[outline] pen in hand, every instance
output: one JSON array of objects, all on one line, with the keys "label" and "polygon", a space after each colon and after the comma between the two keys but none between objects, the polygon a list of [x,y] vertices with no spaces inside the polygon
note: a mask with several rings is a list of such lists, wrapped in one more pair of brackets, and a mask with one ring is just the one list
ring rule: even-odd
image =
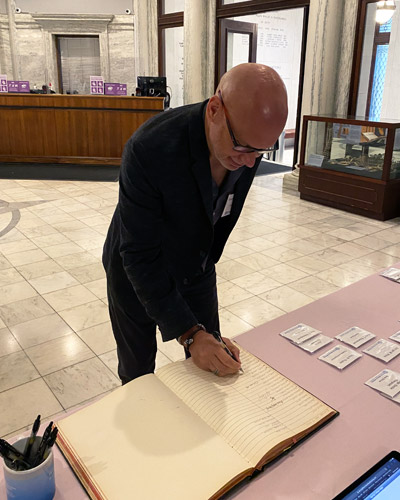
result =
[{"label": "pen in hand", "polygon": [[[229,349],[223,339],[220,333],[221,332],[215,331],[211,333],[216,340],[224,345],[224,350],[233,360],[238,361],[233,354]],[[243,369],[241,368],[238,370],[242,373],[244,373]]]}]

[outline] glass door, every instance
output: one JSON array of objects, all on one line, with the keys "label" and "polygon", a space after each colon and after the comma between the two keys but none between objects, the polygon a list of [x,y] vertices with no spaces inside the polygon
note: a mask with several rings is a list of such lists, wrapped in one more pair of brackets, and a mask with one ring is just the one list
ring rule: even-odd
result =
[{"label": "glass door", "polygon": [[297,7],[299,8],[275,10],[247,15],[242,15],[219,20],[219,37],[218,79],[230,68],[243,62],[255,62],[265,64],[275,69],[284,81],[288,94],[288,106],[289,110],[288,119],[284,130],[279,140],[279,149],[274,156],[267,157],[263,160],[276,163],[276,171],[289,171],[295,163],[297,154],[295,144],[296,133],[299,126],[300,104],[302,84],[301,69],[304,57],[305,7]]}]

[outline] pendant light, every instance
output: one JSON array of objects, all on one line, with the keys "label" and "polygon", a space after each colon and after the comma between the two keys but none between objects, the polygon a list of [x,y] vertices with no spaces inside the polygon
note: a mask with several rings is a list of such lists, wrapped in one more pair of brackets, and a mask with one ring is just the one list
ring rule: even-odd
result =
[{"label": "pendant light", "polygon": [[395,0],[386,0],[384,1],[378,1],[377,3],[376,16],[376,22],[379,24],[384,24],[388,22],[392,17],[394,13],[396,7],[394,1]]}]

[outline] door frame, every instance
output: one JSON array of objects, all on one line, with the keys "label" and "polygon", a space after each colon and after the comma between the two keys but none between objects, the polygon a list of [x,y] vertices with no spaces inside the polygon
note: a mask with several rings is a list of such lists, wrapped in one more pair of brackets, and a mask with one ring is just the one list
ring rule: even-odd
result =
[{"label": "door frame", "polygon": [[[224,5],[222,0],[217,0],[217,7],[216,12],[218,33],[220,33],[220,27],[221,21],[225,18],[242,16],[272,11],[290,9],[304,7],[302,38],[298,93],[296,123],[294,142],[293,161],[292,168],[294,171],[299,154],[299,143],[301,123],[301,113],[303,93],[305,62],[308,27],[310,0],[253,0]],[[218,36],[216,39],[215,70],[215,90],[218,84],[219,58],[220,41]],[[364,1],[376,1],[374,0],[361,0]]]},{"label": "door frame", "polygon": [[236,33],[249,35],[249,39],[248,62],[256,62],[257,48],[257,40],[258,28],[257,24],[253,23],[239,21],[223,18],[219,24],[219,44],[220,50],[217,56],[219,60],[217,80],[219,81],[222,76],[227,70],[227,59],[228,37],[228,33]]}]

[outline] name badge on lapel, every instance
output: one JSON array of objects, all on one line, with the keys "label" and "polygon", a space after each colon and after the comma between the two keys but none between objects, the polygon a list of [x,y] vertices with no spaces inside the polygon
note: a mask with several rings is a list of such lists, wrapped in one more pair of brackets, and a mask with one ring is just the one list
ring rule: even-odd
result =
[{"label": "name badge on lapel", "polygon": [[230,215],[231,211],[232,204],[233,202],[234,194],[229,194],[224,209],[222,213],[221,218],[226,216]]}]

